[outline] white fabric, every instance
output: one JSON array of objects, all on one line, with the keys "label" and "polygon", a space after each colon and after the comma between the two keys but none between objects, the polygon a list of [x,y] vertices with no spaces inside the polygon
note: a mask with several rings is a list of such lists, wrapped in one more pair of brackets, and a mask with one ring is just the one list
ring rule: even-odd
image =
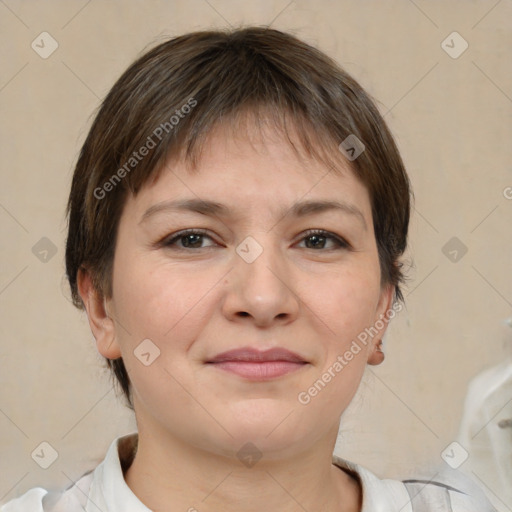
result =
[{"label": "white fabric", "polygon": [[459,431],[458,441],[470,454],[467,461],[461,466],[461,470],[472,476],[474,475],[489,488],[488,497],[497,509],[501,512],[509,512],[512,508],[512,361],[508,360],[481,373],[471,380],[469,385],[464,408],[464,412]]},{"label": "white fabric", "polygon": [[[135,495],[125,482],[119,453],[125,454],[134,446],[138,434],[131,434],[114,440],[109,448],[105,458],[93,471],[85,475],[71,487],[62,493],[52,494],[41,488],[31,489],[20,497],[9,502],[0,508],[0,512],[152,512]],[[492,508],[479,505],[463,493],[430,484],[412,484],[419,485],[423,505],[413,508],[409,492],[402,482],[394,480],[381,480],[372,473],[358,465],[333,456],[334,464],[357,475],[361,483],[363,494],[363,504],[361,512],[417,512],[445,512],[437,508],[433,508],[436,501],[437,491],[441,490],[450,496],[452,510],[448,509],[446,512],[493,512]],[[413,502],[417,501],[413,495]],[[428,508],[424,508],[426,502]],[[428,506],[429,502],[433,507]]]}]

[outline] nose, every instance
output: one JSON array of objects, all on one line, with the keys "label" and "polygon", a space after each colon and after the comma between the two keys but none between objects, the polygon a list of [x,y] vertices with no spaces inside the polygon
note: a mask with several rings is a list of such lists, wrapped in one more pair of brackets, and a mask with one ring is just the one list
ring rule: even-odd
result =
[{"label": "nose", "polygon": [[230,321],[247,322],[261,328],[268,327],[277,324],[283,325],[296,320],[300,307],[300,299],[294,291],[290,267],[285,258],[278,248],[273,248],[270,243],[262,243],[260,238],[259,244],[263,250],[251,263],[251,258],[245,258],[242,252],[234,254],[234,267],[228,276],[228,287],[223,304],[223,313]]}]

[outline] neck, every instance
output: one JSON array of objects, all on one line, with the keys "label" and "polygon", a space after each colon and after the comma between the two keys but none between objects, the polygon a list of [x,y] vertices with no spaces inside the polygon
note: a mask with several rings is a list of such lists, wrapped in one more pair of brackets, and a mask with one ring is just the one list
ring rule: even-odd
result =
[{"label": "neck", "polygon": [[361,491],[357,480],[346,472],[331,463],[332,452],[317,446],[291,459],[260,460],[252,465],[249,461],[245,466],[239,459],[225,457],[184,444],[168,436],[162,439],[157,436],[146,436],[143,431],[139,431],[138,447],[134,461],[125,473],[125,481],[137,497],[154,512],[177,510],[192,512],[212,512],[220,510],[227,512],[266,512],[273,509],[282,512],[359,512],[361,508]]}]

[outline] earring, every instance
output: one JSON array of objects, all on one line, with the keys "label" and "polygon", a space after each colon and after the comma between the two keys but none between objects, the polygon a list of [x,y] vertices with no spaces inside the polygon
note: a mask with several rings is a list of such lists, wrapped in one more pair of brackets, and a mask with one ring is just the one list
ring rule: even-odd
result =
[{"label": "earring", "polygon": [[381,364],[384,360],[385,358],[385,354],[383,350],[383,341],[379,340],[375,345],[371,352],[371,353],[368,359],[368,363],[371,365],[377,365]]}]

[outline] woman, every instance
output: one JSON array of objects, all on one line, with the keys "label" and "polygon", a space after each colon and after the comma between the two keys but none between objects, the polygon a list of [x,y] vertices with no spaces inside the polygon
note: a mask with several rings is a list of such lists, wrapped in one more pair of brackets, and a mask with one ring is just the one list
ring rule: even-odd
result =
[{"label": "woman", "polygon": [[401,257],[406,247],[410,207],[409,179],[391,134],[367,93],[327,56],[288,34],[264,28],[248,28],[229,32],[199,32],[172,39],[147,52],[126,71],[106,97],[87,138],[75,170],[68,206],[67,273],[76,306],[85,308],[98,350],[106,359],[136,416],[138,433],[114,440],[103,462],[64,493],[53,494],[37,487],[1,509],[6,512],[22,510],[185,511],[425,511],[480,511],[493,509],[465,491],[439,482],[400,482],[380,479],[362,467],[332,456],[341,416],[353,398],[367,364],[376,365],[383,361],[382,339],[388,323],[401,308]]}]

